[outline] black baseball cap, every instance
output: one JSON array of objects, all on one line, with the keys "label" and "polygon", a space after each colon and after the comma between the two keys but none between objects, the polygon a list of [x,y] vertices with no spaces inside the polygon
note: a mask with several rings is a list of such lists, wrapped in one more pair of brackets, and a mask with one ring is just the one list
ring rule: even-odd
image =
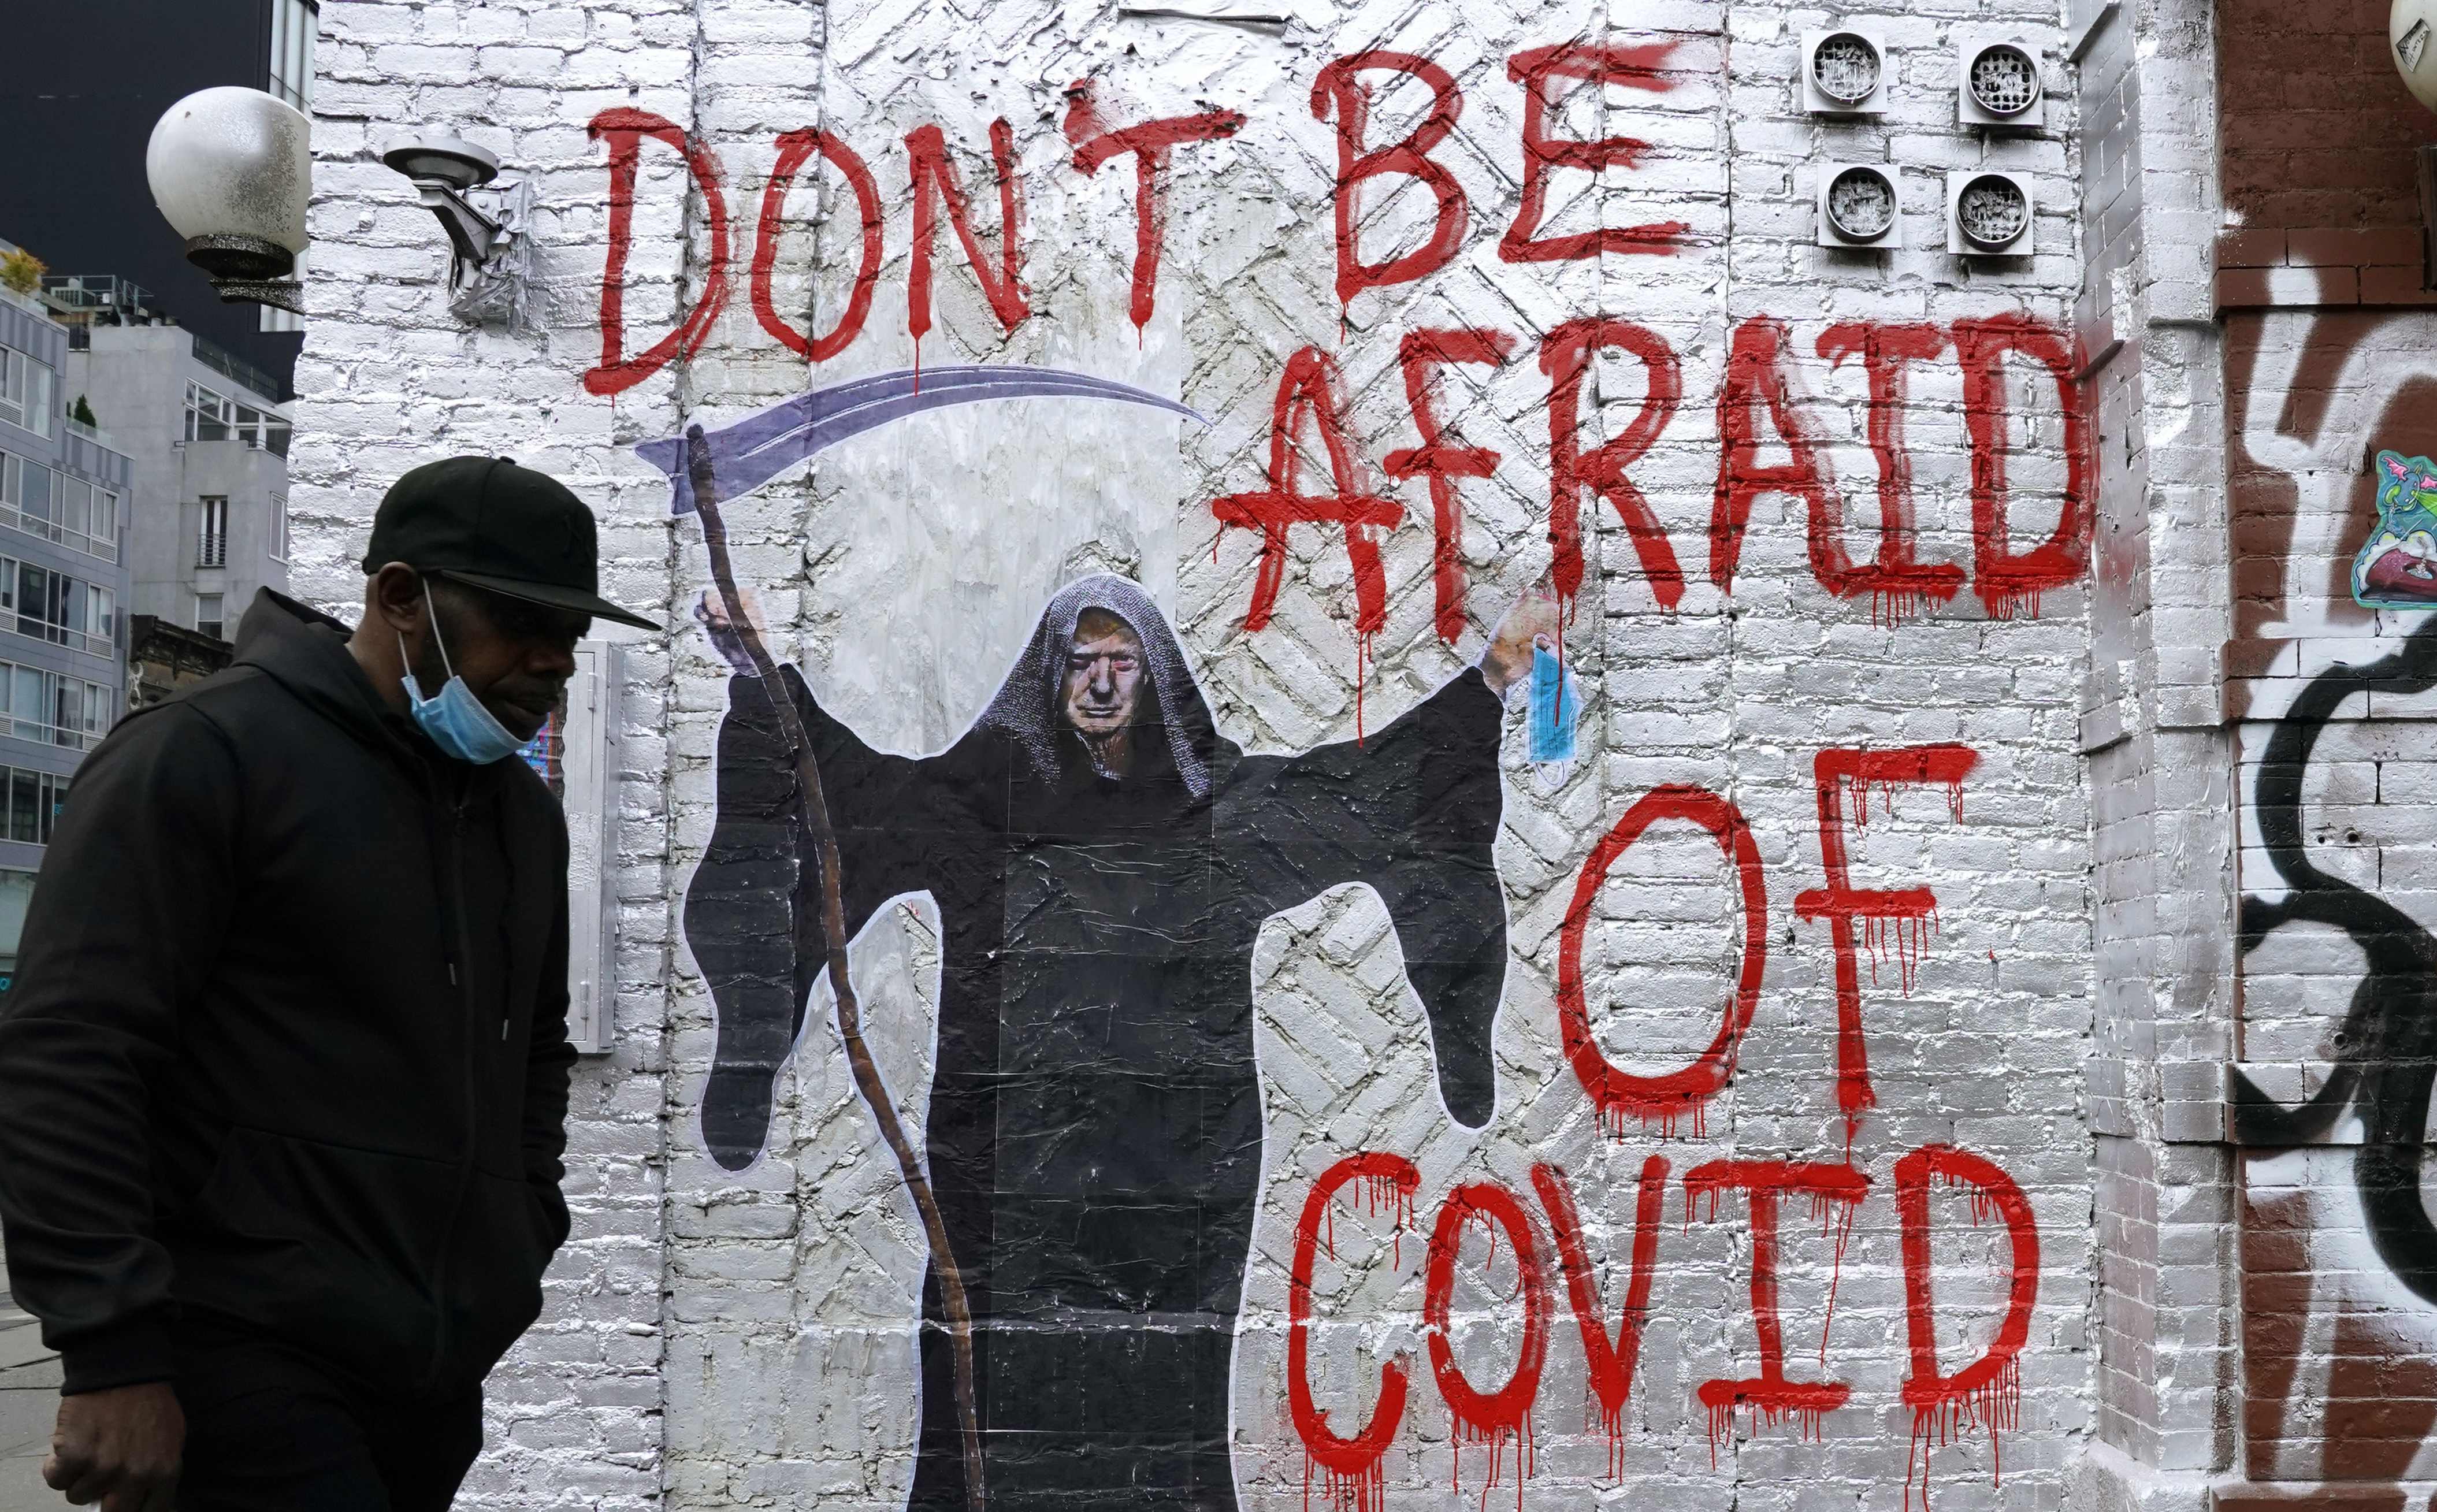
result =
[{"label": "black baseball cap", "polygon": [[655,631],[661,627],[605,600],[599,593],[596,525],[590,511],[570,489],[552,477],[506,459],[468,455],[425,464],[407,472],[387,491],[377,512],[362,569],[368,575],[389,562],[404,562],[423,572],[518,599]]}]

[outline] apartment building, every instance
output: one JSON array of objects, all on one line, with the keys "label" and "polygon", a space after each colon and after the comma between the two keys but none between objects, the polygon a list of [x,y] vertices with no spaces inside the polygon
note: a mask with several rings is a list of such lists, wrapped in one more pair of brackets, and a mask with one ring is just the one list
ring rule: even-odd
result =
[{"label": "apartment building", "polygon": [[57,275],[45,280],[44,298],[71,325],[64,381],[135,458],[137,480],[130,502],[128,610],[224,640],[259,588],[288,588],[287,457],[290,423],[272,378],[159,311],[144,290],[114,276]]},{"label": "apartment building", "polygon": [[130,453],[104,432],[69,416],[75,388],[65,377],[70,332],[35,300],[0,289],[0,993],[10,979],[33,880],[76,766],[125,707],[121,619],[128,594],[127,530],[133,467]]}]

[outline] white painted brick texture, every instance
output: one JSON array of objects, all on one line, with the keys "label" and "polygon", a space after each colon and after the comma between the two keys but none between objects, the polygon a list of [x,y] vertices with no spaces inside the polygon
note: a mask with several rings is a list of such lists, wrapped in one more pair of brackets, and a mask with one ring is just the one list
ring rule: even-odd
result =
[{"label": "white painted brick texture", "polygon": [[[2093,1172],[2084,1062],[2094,1053],[2093,876],[2100,891],[2142,886],[2096,848],[2081,773],[2093,592],[2081,584],[1991,619],[1970,586],[1909,624],[1814,580],[1805,504],[1782,492],[1756,500],[1729,596],[1711,580],[1710,517],[1722,440],[1715,414],[1733,331],[1755,316],[1786,322],[1795,402],[1823,440],[1858,561],[1880,523],[1867,385],[1817,356],[1821,334],[1850,322],[1954,325],[2017,313],[2071,332],[2080,286],[2081,145],[2054,4],[2019,0],[1905,7],[1881,18],[1894,76],[1886,115],[1826,125],[1797,112],[1800,35],[1819,9],[1751,0],[1302,6],[1283,27],[1009,1],[591,0],[587,5],[345,3],[324,13],[309,326],[292,464],[299,590],[343,613],[359,592],[353,562],[386,484],[416,461],[473,449],[548,468],[578,489],[602,519],[605,590],[679,630],[638,642],[624,692],[617,1050],[578,1069],[568,1161],[576,1226],[535,1331],[493,1378],[490,1449],[461,1505],[701,1508],[902,1505],[916,1433],[912,1350],[923,1248],[912,1205],[856,1097],[824,991],[781,1087],[769,1154],[734,1173],[714,1165],[697,1126],[712,1033],[710,1002],[678,926],[715,800],[710,755],[727,669],[693,629],[700,536],[630,448],[690,424],[717,428],[822,382],[904,366],[912,196],[903,136],[936,123],[957,164],[987,252],[1000,236],[990,122],[1004,117],[1020,151],[1029,320],[1006,336],[941,225],[926,364],[995,360],[1074,367],[1178,396],[1212,419],[1206,431],[1109,408],[926,414],[825,455],[728,509],[741,575],[757,587],[780,652],[876,747],[932,751],[962,732],[1057,586],[1093,569],[1139,578],[1170,609],[1225,734],[1254,751],[1352,738],[1358,722],[1355,591],[1341,532],[1299,527],[1274,620],[1242,629],[1260,545],[1209,502],[1264,485],[1271,407],[1289,356],[1317,346],[1340,368],[1364,486],[1399,500],[1406,522],[1383,537],[1388,618],[1363,668],[1359,719],[1377,730],[1478,652],[1498,613],[1549,568],[1548,331],[1577,316],[1612,315],[1658,331],[1681,361],[1674,420],[1632,470],[1684,569],[1681,602],[1663,611],[1615,508],[1583,502],[1586,577],[1568,648],[1589,698],[1582,760],[1544,792],[1512,721],[1499,847],[1514,955],[1499,1025],[1498,1116],[1478,1135],[1449,1122],[1384,912],[1365,889],[1341,889],[1273,921],[1254,964],[1266,1119],[1263,1202],[1245,1281],[1232,1440],[1245,1502],[1301,1506],[1307,1468],[1284,1402],[1287,1270],[1311,1178],[1342,1153],[1391,1148],[1417,1161],[1424,1220],[1455,1183],[1494,1179],[1528,1195],[1535,1163],[1563,1166],[1574,1184],[1613,1327],[1630,1253],[1635,1175],[1664,1154],[1672,1188],[1619,1480],[1586,1401],[1585,1358],[1554,1269],[1533,1466],[1519,1486],[1510,1454],[1491,1501],[1519,1504],[1900,1508],[1920,1476],[1893,1169],[1905,1152],[1957,1143],[1999,1165],[2028,1197],[2041,1239],[2019,1414],[1993,1442],[1985,1428],[1935,1443],[1932,1493],[1943,1509],[2058,1505],[2098,1426]],[[1766,895],[1767,966],[1738,1070],[1698,1128],[1603,1132],[1560,1045],[1558,931],[1593,845],[1638,798],[1660,783],[1700,783],[1748,819]],[[1743,1415],[1713,1440],[1699,1384],[1755,1374],[1751,1227],[1743,1197],[1687,1222],[1680,1178],[1707,1160],[1841,1162],[1835,957],[1795,897],[1824,886],[1814,757],[1826,747],[1961,743],[1977,760],[1954,811],[1938,784],[1869,797],[1867,828],[1846,795],[1852,883],[1936,894],[1917,966],[1861,958],[1861,1011],[1877,1103],[1851,1137],[1849,1158],[1870,1181],[1840,1261],[1806,1201],[1782,1201],[1778,1257],[1788,1374],[1850,1382],[1851,1401],[1806,1435]],[[598,304],[610,207],[595,113],[657,112],[692,132],[720,165],[733,261],[725,308],[691,358],[610,398],[581,384],[601,355]],[[1312,81],[1332,59],[1373,46],[1435,60],[1464,94],[1456,135],[1435,152],[1469,202],[1469,234],[1446,268],[1340,306],[1332,282],[1333,126],[1313,117]],[[1739,952],[1742,912],[1717,847],[1680,821],[1655,827],[1600,890],[1584,949],[1589,997],[1607,1056],[1657,1073],[1709,1042]],[[1452,1438],[1429,1376],[1419,1237],[1341,1203],[1314,1333],[1313,1390],[1341,1425],[1359,1421],[1380,1363],[1410,1355],[1413,1390],[1388,1458],[1387,1503],[1479,1500],[1490,1451]],[[885,257],[860,338],[815,371],[754,318],[746,269],[779,132],[819,128],[871,164],[884,208]],[[1674,41],[1674,88],[1584,90],[1551,129],[1652,144],[1636,168],[1558,175],[1548,230],[1679,220],[1692,229],[1676,255],[1514,264],[1498,254],[1521,180],[1521,93],[1505,62],[1554,42]],[[377,148],[394,130],[448,130],[534,182],[540,274],[537,329],[467,329],[447,313],[446,247]],[[1443,425],[1503,457],[1487,481],[1464,483],[1470,628],[1453,648],[1433,634],[1430,499],[1380,459],[1415,443],[1397,341],[1417,327],[1481,325],[1510,333],[1502,368],[1449,368],[1437,386]],[[1057,125],[1074,79],[1096,78],[1112,124],[1210,107],[1241,111],[1238,137],[1178,149],[1171,164],[1157,317],[1139,334],[1127,319],[1134,175],[1076,170]],[[630,352],[657,340],[701,292],[712,255],[703,202],[672,150],[643,147],[624,292]],[[1953,347],[1911,366],[1904,416],[1920,559],[1973,562],[1972,450]],[[919,1121],[936,1014],[936,913],[908,905],[873,926],[855,967],[890,1086]],[[1973,1222],[1965,1195],[1932,1183],[1937,1358],[1950,1372],[1987,1347],[2004,1309],[2003,1223]],[[787,201],[774,306],[798,326],[835,321],[861,252],[852,197],[809,165]],[[2054,529],[2067,480],[2056,386],[2034,362],[2004,366],[2012,546],[2026,551]],[[2015,29],[2043,57],[2045,129],[2009,137],[1957,129],[1951,41],[1959,26]],[[1945,253],[1943,173],[2001,167],[2030,182],[2039,208],[2029,255],[1965,264]],[[1904,248],[1887,255],[1814,246],[1812,164],[1884,161],[1900,169]],[[1515,1356],[1515,1257],[1476,1232],[1465,1247],[1451,1333],[1476,1381],[1496,1381]],[[1585,446],[1621,433],[1644,392],[1637,363],[1603,357],[1586,389]],[[1429,229],[1430,197],[1411,187],[1363,198],[1362,245],[1373,259]],[[1410,80],[1374,101],[1373,142],[1418,120],[1425,94]],[[1789,455],[1762,419],[1762,467]]]}]

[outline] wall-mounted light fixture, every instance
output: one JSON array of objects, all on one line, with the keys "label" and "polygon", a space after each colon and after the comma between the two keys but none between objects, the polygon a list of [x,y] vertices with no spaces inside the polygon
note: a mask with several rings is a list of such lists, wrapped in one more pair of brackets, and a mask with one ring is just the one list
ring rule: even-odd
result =
[{"label": "wall-mounted light fixture", "polygon": [[530,185],[523,180],[499,180],[499,158],[475,144],[444,134],[419,134],[396,138],[383,154],[382,162],[413,182],[421,203],[435,214],[451,245],[450,302],[462,319],[521,325],[528,276]]},{"label": "wall-mounted light fixture", "polygon": [[145,169],[158,208],[185,242],[186,258],[205,272],[223,302],[255,302],[302,314],[301,283],[290,276],[307,244],[306,227],[311,183],[308,119],[294,108],[263,91],[229,86],[203,90],[179,100],[156,122],[148,146]]},{"label": "wall-mounted light fixture", "polygon": [[2390,15],[2390,42],[2392,56],[2407,88],[2424,106],[2437,111],[2437,0],[2393,0]]},{"label": "wall-mounted light fixture", "polygon": [[[2392,58],[2408,90],[2424,106],[2437,111],[2437,0],[2393,0],[2390,15],[2390,45]],[[2424,236],[2424,290],[2437,290],[2437,146],[2424,145],[2417,148],[2417,173]]]}]

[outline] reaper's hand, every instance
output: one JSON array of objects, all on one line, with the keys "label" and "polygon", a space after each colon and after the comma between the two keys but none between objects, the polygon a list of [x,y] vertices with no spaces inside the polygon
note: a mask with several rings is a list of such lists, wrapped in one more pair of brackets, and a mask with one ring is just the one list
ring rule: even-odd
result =
[{"label": "reaper's hand", "polygon": [[[715,590],[706,590],[699,598],[693,611],[714,648],[739,675],[752,676],[757,670],[735,624],[729,618],[725,602]],[[761,618],[750,589],[739,589],[741,606],[747,624],[759,634],[761,628]]]},{"label": "reaper's hand", "polygon": [[1529,676],[1533,665],[1534,642],[1544,638],[1553,645],[1561,632],[1563,606],[1545,576],[1512,605],[1499,623],[1477,662],[1491,692],[1502,699],[1513,685]]}]

